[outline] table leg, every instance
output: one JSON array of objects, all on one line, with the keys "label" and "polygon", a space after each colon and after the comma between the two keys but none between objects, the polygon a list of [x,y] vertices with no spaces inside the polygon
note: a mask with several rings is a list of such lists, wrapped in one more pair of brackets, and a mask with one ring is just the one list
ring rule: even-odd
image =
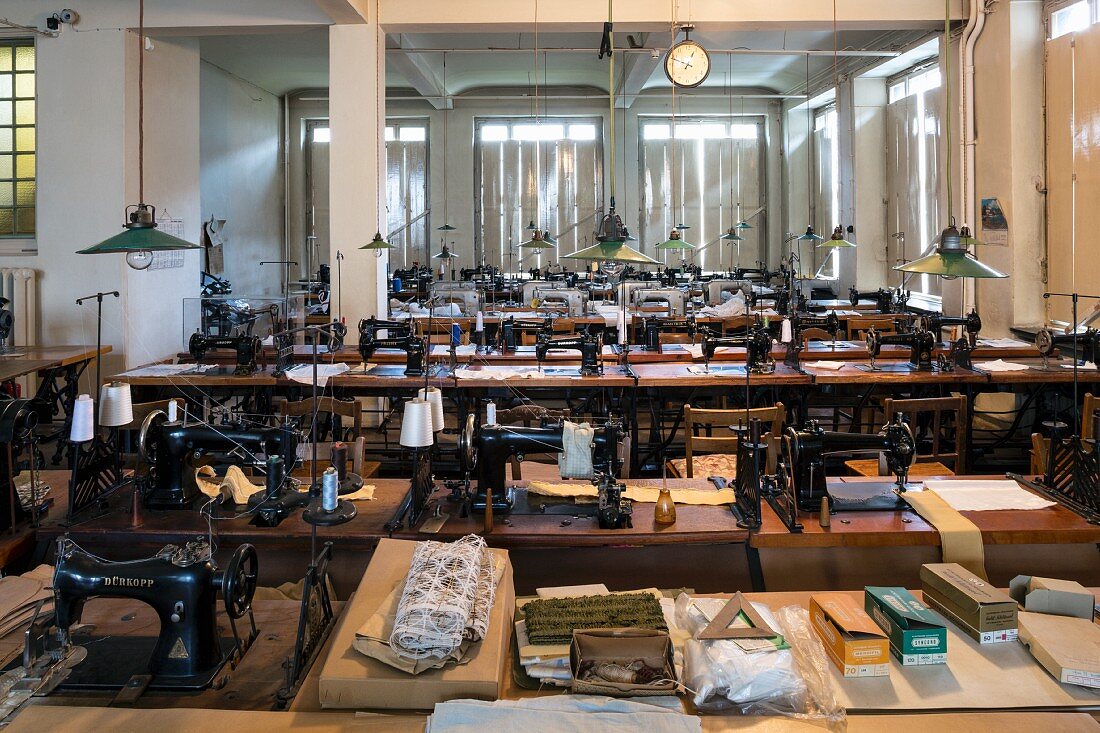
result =
[{"label": "table leg", "polygon": [[751,585],[754,592],[766,592],[765,580],[760,559],[759,550],[751,544],[751,538],[745,542],[746,559],[747,559]]}]

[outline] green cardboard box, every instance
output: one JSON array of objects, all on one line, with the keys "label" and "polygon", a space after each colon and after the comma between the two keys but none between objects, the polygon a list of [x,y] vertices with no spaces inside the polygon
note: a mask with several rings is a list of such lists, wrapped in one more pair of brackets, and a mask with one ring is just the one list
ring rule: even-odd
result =
[{"label": "green cardboard box", "polygon": [[947,630],[940,618],[906,589],[898,587],[885,587],[867,586],[865,590],[865,609],[878,626],[888,634],[892,655],[903,665],[945,664],[947,660]]}]

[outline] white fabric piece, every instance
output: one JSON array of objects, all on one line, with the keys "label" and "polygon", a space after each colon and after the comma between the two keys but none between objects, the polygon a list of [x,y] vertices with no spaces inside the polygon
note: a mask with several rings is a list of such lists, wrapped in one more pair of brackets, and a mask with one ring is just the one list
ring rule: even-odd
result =
[{"label": "white fabric piece", "polygon": [[703,359],[703,344],[681,344],[680,346],[690,353],[693,359]]},{"label": "white fabric piece", "polygon": [[[1080,370],[1096,370],[1097,366],[1095,363],[1086,361],[1086,362],[1082,364],[1078,364],[1077,367]],[[1074,364],[1070,364],[1063,364],[1062,367],[1068,369],[1074,369]]]},{"label": "white fabric piece", "polygon": [[1029,369],[1027,365],[1011,362],[1007,362],[1001,359],[994,360],[996,361],[980,362],[975,364],[976,367],[989,372],[1006,372],[1025,371]]},{"label": "white fabric piece", "polygon": [[218,364],[205,364],[187,363],[183,364],[153,364],[140,367],[124,372],[121,376],[140,377],[170,377],[187,373],[200,374],[218,368]]},{"label": "white fabric piece", "polygon": [[810,362],[804,366],[820,369],[834,371],[838,371],[843,368],[846,364],[845,362],[818,360],[820,361]]},{"label": "white fabric piece", "polygon": [[489,379],[498,380],[535,378],[540,375],[540,371],[533,367],[494,367],[475,370],[460,368],[455,370],[455,378],[460,379]]},{"label": "white fabric piece", "polygon": [[1022,488],[1013,480],[925,480],[924,488],[934,492],[957,511],[976,511],[1016,509],[1021,510],[1043,509],[1055,505],[1055,502],[1044,499]]},{"label": "white fabric piece", "polygon": [[977,345],[994,348],[1019,348],[1028,346],[1027,342],[1012,338],[981,338],[977,340]]},{"label": "white fabric piece", "polygon": [[[349,371],[349,366],[343,362],[334,364],[317,364],[317,384],[319,388],[326,388],[329,379]],[[291,380],[302,384],[313,385],[313,364],[301,364],[293,367],[286,372],[286,377]]]},{"label": "white fabric piece", "polygon": [[456,700],[438,703],[428,721],[426,733],[484,733],[488,731],[522,731],[526,733],[574,733],[578,731],[596,731],[609,733],[701,733],[701,719],[682,713],[679,699],[658,697],[630,700],[596,696],[579,696],[566,695],[510,701],[487,702],[474,700]]},{"label": "white fabric piece", "polygon": [[563,431],[562,438],[563,450],[558,456],[559,475],[563,479],[591,479],[593,475],[593,446],[595,431],[588,423],[574,423],[566,419],[563,423]]},{"label": "white fabric piece", "polygon": [[[772,702],[783,708],[801,709],[808,692],[790,650],[750,653],[744,651],[733,639],[698,641],[694,637],[707,628],[727,603],[727,599],[694,597],[682,592],[676,599],[676,626],[690,633],[692,637],[683,644],[684,661],[683,684],[695,693],[694,701],[698,706],[716,696],[721,696],[738,705]],[[780,628],[769,608],[765,604],[751,603],[771,629]]]},{"label": "white fabric piece", "polygon": [[699,315],[718,317],[724,317],[744,315],[747,311],[745,298],[739,292],[737,295],[733,295],[719,305],[715,306],[706,306],[699,311]]}]

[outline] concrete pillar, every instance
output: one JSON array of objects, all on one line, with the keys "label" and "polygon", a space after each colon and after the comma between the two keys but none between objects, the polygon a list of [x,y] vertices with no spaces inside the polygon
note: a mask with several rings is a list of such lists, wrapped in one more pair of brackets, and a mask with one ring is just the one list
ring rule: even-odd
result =
[{"label": "concrete pillar", "polygon": [[[848,237],[859,246],[848,259],[853,269],[850,284],[862,290],[885,287],[887,283],[886,247],[889,233],[886,229],[885,129],[887,96],[885,78],[856,78],[842,84],[841,100],[851,102],[842,106],[845,110],[840,119],[841,155],[841,171],[851,171],[851,182],[846,191],[842,177],[841,207],[845,214],[845,225],[852,224],[856,231]],[[846,149],[851,157],[846,164],[844,158]],[[845,139],[851,140],[850,147],[845,148]],[[848,272],[846,267],[842,272],[842,281]],[[845,114],[851,122],[850,126],[845,124]],[[851,211],[846,207],[850,201]]]},{"label": "concrete pillar", "polygon": [[[386,278],[388,255],[384,250],[379,258],[374,251],[357,249],[371,240],[376,230],[386,235],[384,176],[385,152],[382,130],[385,122],[384,34],[374,17],[368,23],[331,26],[329,31],[330,121],[330,241],[329,262],[333,264],[332,313],[354,324],[361,318],[373,315],[385,316],[387,297]],[[337,278],[337,251],[343,254],[341,278]]]},{"label": "concrete pillar", "polygon": [[[1040,275],[1045,254],[1043,177],[1044,167],[1043,67],[1045,35],[1041,0],[1014,0],[998,4],[996,12],[990,13],[976,50],[976,206],[984,198],[997,197],[1005,213],[1009,228],[1007,247],[981,246],[976,254],[986,263],[1010,274],[1008,279],[976,281],[977,307],[983,320],[983,332],[993,336],[1005,335],[1011,326],[1038,325],[1045,320],[1044,282]],[[979,239],[984,239],[979,222],[971,222]]]}]

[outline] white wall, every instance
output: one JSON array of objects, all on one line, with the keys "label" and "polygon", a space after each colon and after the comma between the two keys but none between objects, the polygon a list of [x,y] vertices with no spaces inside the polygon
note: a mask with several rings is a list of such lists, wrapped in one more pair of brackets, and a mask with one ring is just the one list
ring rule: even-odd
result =
[{"label": "white wall", "polygon": [[200,65],[200,177],[201,215],[203,222],[213,218],[226,220],[223,276],[231,281],[234,294],[242,296],[277,295],[281,293],[282,269],[276,266],[258,266],[258,262],[284,259],[282,131],[282,103],[279,97],[204,62]]}]

